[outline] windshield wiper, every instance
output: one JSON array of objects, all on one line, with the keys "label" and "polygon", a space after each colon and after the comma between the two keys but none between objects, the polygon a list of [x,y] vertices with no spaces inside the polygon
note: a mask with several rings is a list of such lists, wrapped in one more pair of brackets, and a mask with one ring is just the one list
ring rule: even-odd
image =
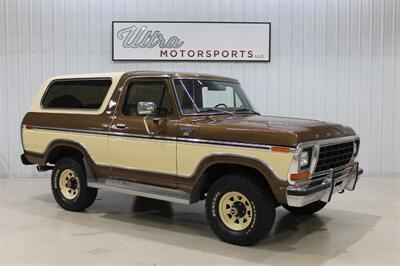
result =
[{"label": "windshield wiper", "polygon": [[207,113],[205,112],[215,111],[224,113],[229,114],[233,116],[236,114],[233,112],[228,111],[217,108],[206,108],[208,109],[200,110],[196,113]]},{"label": "windshield wiper", "polygon": [[261,114],[251,109],[247,108],[239,108],[241,109],[236,109],[235,112],[245,112],[243,111],[248,112],[249,112],[259,115]]}]

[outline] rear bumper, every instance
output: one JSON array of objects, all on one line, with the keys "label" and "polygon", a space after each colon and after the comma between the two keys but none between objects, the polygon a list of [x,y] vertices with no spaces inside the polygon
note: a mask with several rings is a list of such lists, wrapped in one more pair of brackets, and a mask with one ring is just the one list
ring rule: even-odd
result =
[{"label": "rear bumper", "polygon": [[35,164],[31,162],[26,158],[25,154],[21,154],[20,156],[21,162],[25,165],[32,165]]},{"label": "rear bumper", "polygon": [[359,166],[357,161],[355,165],[336,171],[332,169],[324,173],[320,173],[313,176],[309,180],[287,187],[286,194],[287,202],[288,206],[297,207],[301,207],[316,201],[320,201],[329,202],[334,193],[346,190],[353,191],[355,188],[358,181],[358,177],[364,172]]}]

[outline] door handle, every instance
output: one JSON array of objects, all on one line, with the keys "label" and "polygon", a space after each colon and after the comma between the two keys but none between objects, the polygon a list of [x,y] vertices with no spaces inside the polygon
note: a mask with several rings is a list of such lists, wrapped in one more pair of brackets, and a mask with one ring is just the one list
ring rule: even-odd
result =
[{"label": "door handle", "polygon": [[180,131],[182,132],[183,136],[188,136],[194,133],[196,131],[192,128],[181,128]]},{"label": "door handle", "polygon": [[115,123],[115,128],[121,129],[125,129],[126,128],[126,124],[122,123],[117,123],[116,125]]}]

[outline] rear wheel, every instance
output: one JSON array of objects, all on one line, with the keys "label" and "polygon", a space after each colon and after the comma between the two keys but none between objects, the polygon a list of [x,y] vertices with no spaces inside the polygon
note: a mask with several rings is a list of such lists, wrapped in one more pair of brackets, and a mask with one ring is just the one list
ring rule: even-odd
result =
[{"label": "rear wheel", "polygon": [[58,204],[63,208],[70,211],[81,211],[93,204],[97,196],[97,189],[87,187],[87,182],[84,168],[81,162],[74,158],[70,157],[66,157],[57,161],[52,173],[51,183],[53,195]]},{"label": "rear wheel", "polygon": [[315,213],[319,211],[325,207],[327,203],[322,201],[318,201],[314,202],[302,207],[293,207],[285,205],[283,207],[290,212],[303,215],[309,215]]},{"label": "rear wheel", "polygon": [[222,240],[229,243],[234,244],[247,246],[255,244],[263,238],[271,229],[274,223],[275,217],[275,202],[270,192],[261,184],[247,175],[238,173],[226,175],[215,182],[208,191],[206,201],[206,214],[211,227],[217,236]]}]

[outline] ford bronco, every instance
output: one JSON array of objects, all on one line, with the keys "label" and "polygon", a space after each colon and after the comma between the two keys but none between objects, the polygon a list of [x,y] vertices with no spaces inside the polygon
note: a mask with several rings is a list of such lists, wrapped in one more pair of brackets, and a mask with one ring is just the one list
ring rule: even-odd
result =
[{"label": "ford bronco", "polygon": [[355,159],[359,150],[360,141],[353,129],[341,125],[313,120],[263,116],[255,111],[236,79],[212,75],[200,74],[137,71],[133,72],[57,76],[44,82],[34,98],[31,108],[22,120],[21,131],[24,152],[21,156],[22,162],[27,165],[36,164],[39,171],[52,170],[51,185],[54,198],[62,208],[72,211],[82,211],[95,201],[98,189],[103,189],[178,203],[191,204],[205,199],[206,216],[213,230],[221,240],[238,245],[251,245],[256,243],[268,233],[274,224],[276,207],[282,206],[290,212],[302,214],[312,214],[323,208],[335,193],[354,189],[362,170]]}]

